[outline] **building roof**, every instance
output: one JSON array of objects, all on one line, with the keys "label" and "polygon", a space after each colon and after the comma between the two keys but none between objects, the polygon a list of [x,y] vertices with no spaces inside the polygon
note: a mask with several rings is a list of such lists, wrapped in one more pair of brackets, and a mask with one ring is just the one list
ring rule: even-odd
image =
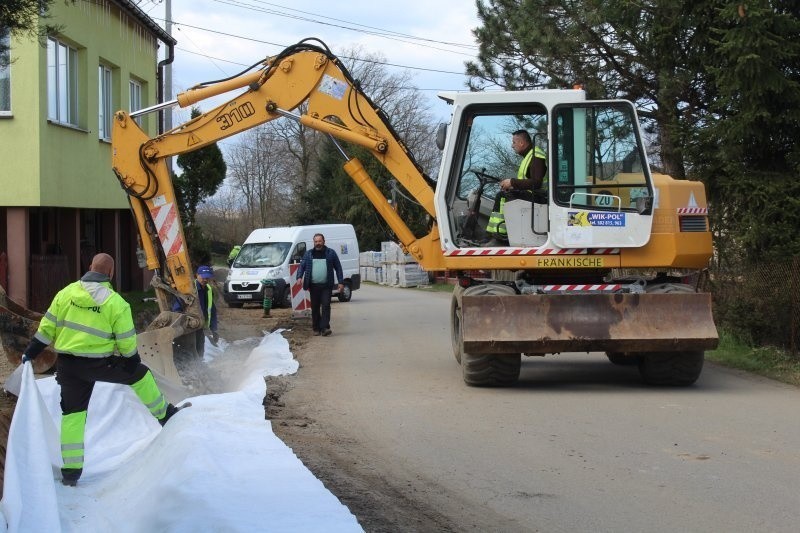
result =
[{"label": "building roof", "polygon": [[169,45],[174,45],[178,42],[172,37],[143,11],[131,0],[113,0],[124,10],[128,12],[137,19],[144,25],[163,42]]}]

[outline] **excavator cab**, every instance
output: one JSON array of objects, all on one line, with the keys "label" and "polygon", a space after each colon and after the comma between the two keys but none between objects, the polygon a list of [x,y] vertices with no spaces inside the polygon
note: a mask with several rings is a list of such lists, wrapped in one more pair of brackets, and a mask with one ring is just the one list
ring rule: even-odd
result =
[{"label": "excavator cab", "polygon": [[545,190],[535,192],[533,199],[506,200],[504,208],[509,247],[541,247],[566,249],[590,247],[640,247],[648,242],[652,224],[654,191],[633,107],[629,102],[613,101],[592,102],[583,100],[583,91],[536,91],[541,101],[519,101],[519,93],[507,93],[511,100],[504,104],[497,95],[457,95],[450,132],[453,137],[445,155],[441,175],[448,175],[448,182],[438,195],[449,222],[444,241],[456,248],[482,247],[491,238],[486,230],[501,180],[516,177],[521,159],[511,148],[511,134],[518,130],[527,130],[535,146],[546,154],[547,174]]}]

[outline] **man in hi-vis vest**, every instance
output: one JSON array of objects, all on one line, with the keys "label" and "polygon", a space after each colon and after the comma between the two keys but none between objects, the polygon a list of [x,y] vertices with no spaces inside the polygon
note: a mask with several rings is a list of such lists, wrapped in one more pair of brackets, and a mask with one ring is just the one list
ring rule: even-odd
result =
[{"label": "man in hi-vis vest", "polygon": [[520,164],[516,178],[512,179],[505,179],[500,182],[501,191],[497,194],[493,208],[486,230],[492,240],[487,244],[492,245],[503,245],[507,243],[507,233],[504,214],[504,205],[506,201],[517,199],[535,200],[546,204],[547,195],[546,153],[540,148],[534,147],[529,133],[525,130],[517,130],[512,135],[512,149],[523,158]]},{"label": "man in hi-vis vest", "polygon": [[22,356],[23,364],[31,361],[51,344],[58,355],[56,379],[61,389],[61,427],[62,481],[64,485],[75,486],[82,473],[84,465],[84,438],[88,407],[95,382],[99,381],[129,385],[154,417],[163,425],[187,403],[179,408],[167,402],[158,387],[148,367],[141,363],[130,306],[111,286],[114,269],[114,260],[109,254],[101,253],[94,256],[88,272],[79,280],[69,285],[57,293],[41,321],[37,332]]}]

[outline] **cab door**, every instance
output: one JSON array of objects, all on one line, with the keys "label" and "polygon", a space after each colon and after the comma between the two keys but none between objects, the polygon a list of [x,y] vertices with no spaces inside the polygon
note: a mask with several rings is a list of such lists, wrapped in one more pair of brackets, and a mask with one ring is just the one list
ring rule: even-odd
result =
[{"label": "cab door", "polygon": [[561,248],[610,248],[641,247],[649,241],[651,234],[654,191],[634,108],[628,101],[590,101],[577,104],[562,104],[554,107],[550,124],[551,149],[549,170],[550,174],[550,237],[553,244]]}]

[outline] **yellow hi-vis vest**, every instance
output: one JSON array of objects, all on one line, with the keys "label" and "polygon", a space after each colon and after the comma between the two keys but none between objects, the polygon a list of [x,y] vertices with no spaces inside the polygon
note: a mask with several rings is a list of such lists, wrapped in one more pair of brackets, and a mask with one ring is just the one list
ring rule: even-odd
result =
[{"label": "yellow hi-vis vest", "polygon": [[77,281],[62,289],[55,297],[41,321],[35,338],[48,345],[52,343],[55,352],[90,358],[99,358],[111,356],[117,352],[122,356],[130,356],[137,352],[136,335],[129,304],[112,289],[110,282]]},{"label": "yellow hi-vis vest", "polygon": [[[517,179],[525,179],[527,174],[528,169],[533,158],[534,157],[546,159],[545,151],[537,146],[526,154],[521,163],[518,170]],[[546,172],[542,179],[542,188],[547,189],[548,178]]]},{"label": "yellow hi-vis vest", "polygon": [[[508,235],[505,223],[504,212],[505,197],[501,197],[499,204],[498,211],[492,211],[487,226],[486,231],[491,234],[502,236]],[[527,152],[519,166],[516,179],[525,179],[531,162],[534,157],[546,159],[545,151],[537,146]],[[546,172],[542,179],[542,189],[547,190],[548,178]]]}]

